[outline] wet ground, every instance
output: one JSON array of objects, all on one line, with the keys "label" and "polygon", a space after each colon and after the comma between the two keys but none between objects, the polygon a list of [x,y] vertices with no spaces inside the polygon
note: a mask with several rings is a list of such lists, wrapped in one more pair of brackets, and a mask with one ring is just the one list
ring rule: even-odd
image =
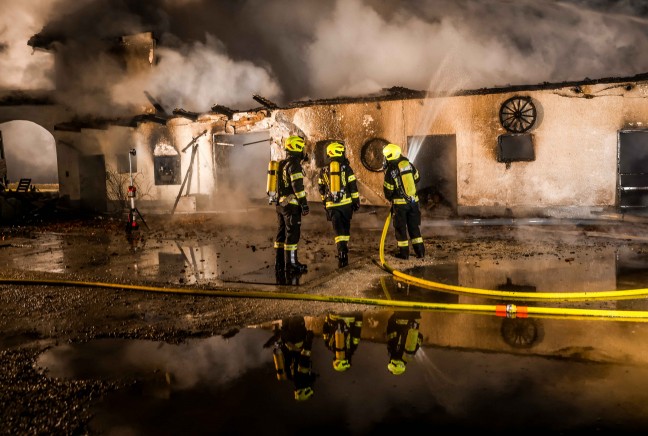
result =
[{"label": "wet ground", "polygon": [[[543,300],[482,296],[428,286],[428,282],[457,287],[529,294],[574,293],[643,289],[648,281],[648,224],[640,218],[582,220],[528,219],[451,219],[426,216],[422,228],[428,254],[425,259],[398,260],[388,254],[394,249],[393,232],[387,233],[385,261],[393,268],[423,281],[418,283],[396,278],[376,265],[386,210],[365,208],[353,218],[349,267],[337,269],[332,232],[322,212],[305,217],[299,256],[310,268],[302,277],[276,277],[273,266],[274,215],[268,207],[199,215],[146,215],[139,231],[126,234],[122,219],[102,219],[5,228],[0,246],[0,387],[0,434],[256,434],[263,432],[290,434],[325,431],[358,435],[417,430],[467,429],[513,433],[541,430],[561,434],[588,433],[644,433],[648,428],[648,301],[643,294],[632,298]],[[295,402],[291,381],[277,381],[271,347],[266,346],[275,326],[290,317],[302,317],[315,336],[313,346],[314,395],[306,402]],[[349,370],[341,374],[332,368],[333,352],[326,348],[321,334],[326,313],[362,313],[361,339]],[[398,311],[418,319],[424,342],[402,376],[389,373],[386,337],[388,319]],[[545,310],[545,315],[509,316],[491,308],[508,306]]]}]

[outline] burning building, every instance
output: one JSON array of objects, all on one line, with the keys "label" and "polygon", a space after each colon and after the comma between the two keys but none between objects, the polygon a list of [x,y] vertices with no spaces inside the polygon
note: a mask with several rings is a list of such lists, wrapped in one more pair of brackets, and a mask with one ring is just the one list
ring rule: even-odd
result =
[{"label": "burning building", "polygon": [[[309,200],[320,201],[316,183],[319,168],[325,164],[325,147],[333,140],[345,142],[346,153],[356,173],[362,204],[386,205],[382,192],[383,145],[396,142],[422,173],[419,189],[424,207],[433,216],[527,216],[587,218],[610,213],[642,213],[648,206],[648,73],[636,76],[467,90],[418,91],[395,86],[372,95],[291,102],[281,106],[255,94],[259,107],[242,111],[215,105],[206,113],[193,113],[180,108],[166,110],[149,94],[147,104],[133,107],[117,116],[73,117],[64,87],[39,100],[6,96],[0,100],[0,122],[28,118],[49,130],[55,138],[60,196],[76,206],[98,212],[115,212],[124,209],[129,184],[136,185],[140,209],[151,212],[198,212],[267,203],[264,186],[268,160],[283,157],[282,142],[287,136],[297,134],[306,137],[308,160],[304,167]],[[117,39],[109,52],[127,76],[155,67],[155,39],[150,32]],[[30,45],[51,50],[54,43],[33,38]],[[72,67],[63,55],[58,72],[68,75]]]}]

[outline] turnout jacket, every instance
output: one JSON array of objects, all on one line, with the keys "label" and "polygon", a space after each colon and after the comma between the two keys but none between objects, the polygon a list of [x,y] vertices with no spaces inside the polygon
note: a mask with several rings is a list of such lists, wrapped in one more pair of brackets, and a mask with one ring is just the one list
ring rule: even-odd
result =
[{"label": "turnout jacket", "polygon": [[[327,348],[333,352],[340,351],[344,351],[346,359],[350,360],[358,346],[361,338],[361,332],[363,321],[362,314],[352,314],[344,315],[331,313],[327,315],[323,327],[322,338]],[[339,329],[344,335],[344,349],[338,349],[335,340],[335,334]]]},{"label": "turnout jacket", "polygon": [[290,204],[303,206],[307,205],[307,201],[303,178],[303,170],[301,164],[301,156],[289,154],[287,158],[279,162],[278,167],[278,188],[279,204],[283,206]]}]

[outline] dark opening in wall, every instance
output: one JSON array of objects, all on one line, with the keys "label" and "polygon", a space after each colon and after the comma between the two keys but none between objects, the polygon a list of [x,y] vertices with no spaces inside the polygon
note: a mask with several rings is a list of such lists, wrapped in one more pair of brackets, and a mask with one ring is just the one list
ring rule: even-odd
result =
[{"label": "dark opening in wall", "polygon": [[373,172],[381,172],[384,168],[384,156],[381,150],[389,143],[387,140],[380,138],[372,138],[364,144],[361,150],[361,162],[366,169]]},{"label": "dark opening in wall", "polygon": [[155,174],[155,185],[176,185],[180,184],[180,158],[179,154],[174,156],[154,156]]},{"label": "dark opening in wall", "polygon": [[644,210],[648,205],[648,131],[621,131],[619,135],[618,164],[618,206],[623,209]]},{"label": "dark opening in wall", "polygon": [[498,137],[497,158],[498,162],[502,162],[507,163],[507,167],[511,162],[526,161],[535,161],[535,155],[533,141],[533,135],[529,134],[512,134],[510,135],[502,135]]}]

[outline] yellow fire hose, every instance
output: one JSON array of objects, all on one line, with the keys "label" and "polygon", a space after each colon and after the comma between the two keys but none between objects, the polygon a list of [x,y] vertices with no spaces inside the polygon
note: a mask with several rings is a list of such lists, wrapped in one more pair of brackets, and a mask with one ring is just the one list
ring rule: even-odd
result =
[{"label": "yellow fire hose", "polygon": [[[210,289],[176,288],[101,282],[77,281],[72,280],[0,278],[0,284],[33,285],[49,285],[120,289],[137,291],[236,298],[251,298],[293,300],[335,303],[343,303],[386,307],[394,309],[455,312],[493,315],[511,318],[523,318],[531,316],[542,318],[599,319],[607,320],[643,322],[648,322],[648,312],[641,311],[530,307],[507,304],[484,305],[419,302],[354,297],[263,291],[255,291],[228,289]],[[497,291],[453,286],[421,279],[396,270],[387,264],[384,257],[384,245],[391,218],[388,214],[383,230],[380,242],[380,267],[400,279],[432,289],[453,291],[466,294],[493,297],[514,301],[527,300],[580,300],[638,298],[648,295],[648,290],[643,289],[620,291],[569,293],[530,293]]]},{"label": "yellow fire hose", "polygon": [[436,290],[446,290],[485,297],[494,297],[500,299],[507,299],[517,301],[571,301],[612,300],[644,298],[648,296],[648,289],[645,288],[641,289],[585,292],[551,292],[537,293],[490,290],[457,286],[435,282],[415,277],[404,273],[393,268],[385,262],[384,247],[386,237],[389,227],[391,215],[387,215],[381,238],[379,251],[380,261],[380,266],[386,271],[391,273],[396,277],[408,282]]},{"label": "yellow fire hose", "polygon": [[[445,290],[463,294],[514,301],[578,301],[635,299],[648,297],[648,289],[641,289],[587,292],[567,292],[535,293],[491,290],[450,285],[423,279],[404,273],[393,268],[385,261],[384,246],[390,223],[391,213],[386,218],[381,237],[379,249],[380,267],[398,279],[433,290]],[[586,309],[560,308],[550,308],[519,306],[511,304],[492,306],[485,305],[481,306],[485,311],[494,309],[496,315],[510,317],[527,317],[532,314],[541,316],[554,315],[589,317],[603,317],[641,319],[648,321],[648,311],[629,311]]]},{"label": "yellow fire hose", "polygon": [[162,287],[101,282],[94,282],[67,280],[53,280],[0,278],[0,284],[76,286],[81,287],[118,289],[151,292],[236,298],[253,298],[310,301],[332,303],[344,303],[385,307],[395,309],[452,312],[460,312],[493,315],[511,318],[525,318],[530,315],[547,318],[570,318],[589,319],[596,318],[620,321],[648,321],[648,312],[640,311],[629,311],[563,308],[538,308],[517,306],[513,304],[504,305],[500,304],[496,305],[461,304],[418,302],[354,297],[293,293],[234,290],[222,290]]}]

